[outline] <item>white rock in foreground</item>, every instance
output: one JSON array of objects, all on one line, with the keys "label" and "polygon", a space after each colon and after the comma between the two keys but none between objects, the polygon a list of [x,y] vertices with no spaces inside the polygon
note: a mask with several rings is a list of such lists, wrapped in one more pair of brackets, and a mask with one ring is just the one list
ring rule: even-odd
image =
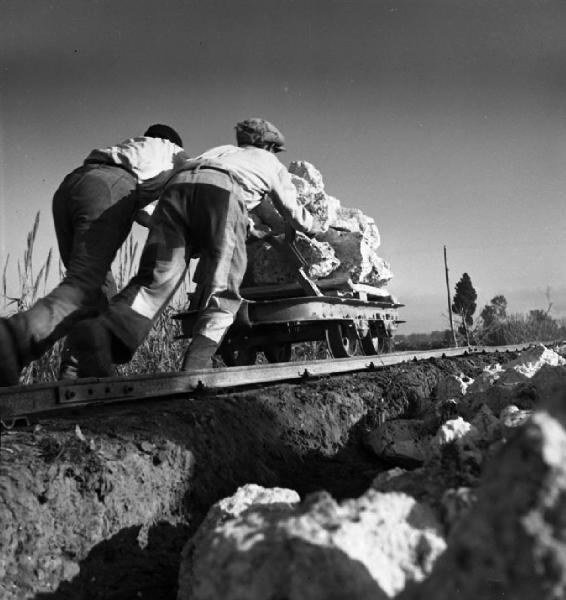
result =
[{"label": "white rock in foreground", "polygon": [[271,600],[278,597],[293,600],[379,600],[393,597],[411,581],[420,581],[430,572],[435,561],[445,548],[440,525],[429,507],[404,494],[396,493],[381,493],[371,490],[359,499],[337,503],[326,493],[313,494],[297,507],[280,503],[253,505],[236,515],[218,520],[208,518],[183,553],[180,571],[178,600]]},{"label": "white rock in foreground", "polygon": [[500,378],[502,382],[507,384],[517,382],[521,382],[527,379],[531,379],[539,370],[545,366],[555,367],[566,365],[566,360],[557,353],[541,344],[522,352],[518,358],[506,364],[504,371]]},{"label": "white rock in foreground", "polygon": [[465,439],[470,441],[476,439],[478,435],[477,429],[471,424],[460,417],[449,420],[440,427],[435,437],[435,442],[440,446]]}]

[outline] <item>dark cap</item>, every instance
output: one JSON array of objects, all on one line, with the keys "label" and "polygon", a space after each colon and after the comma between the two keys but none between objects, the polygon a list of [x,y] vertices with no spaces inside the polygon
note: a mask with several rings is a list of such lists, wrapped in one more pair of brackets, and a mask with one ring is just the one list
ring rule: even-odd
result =
[{"label": "dark cap", "polygon": [[261,147],[268,146],[272,146],[274,152],[280,152],[285,150],[285,139],[282,133],[273,124],[266,120],[261,118],[250,118],[236,124],[236,135],[238,145],[251,145]]},{"label": "dark cap", "polygon": [[170,141],[180,147],[184,146],[183,145],[182,140],[178,133],[174,129],[169,126],[162,124],[155,124],[150,126],[144,134],[145,137],[149,137],[166,139]]}]

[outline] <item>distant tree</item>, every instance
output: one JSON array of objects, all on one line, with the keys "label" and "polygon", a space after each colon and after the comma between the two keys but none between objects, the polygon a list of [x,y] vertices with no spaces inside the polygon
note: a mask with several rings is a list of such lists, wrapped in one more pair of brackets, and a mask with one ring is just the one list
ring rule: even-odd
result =
[{"label": "distant tree", "polygon": [[494,324],[506,318],[507,302],[506,298],[502,295],[497,295],[492,298],[489,304],[485,305],[480,314],[480,318],[481,318],[485,327],[489,327]]},{"label": "distant tree", "polygon": [[452,305],[452,312],[459,316],[461,321],[458,331],[465,336],[467,344],[470,345],[470,329],[473,324],[473,314],[475,313],[477,306],[476,302],[477,298],[477,293],[473,286],[471,279],[467,273],[464,273],[461,278],[457,283],[455,287],[455,292]]},{"label": "distant tree", "polygon": [[504,324],[507,317],[507,299],[502,295],[497,295],[492,298],[489,304],[485,305],[480,314],[481,324],[478,329],[478,333],[481,343],[492,345],[500,345],[506,343],[504,328]]}]

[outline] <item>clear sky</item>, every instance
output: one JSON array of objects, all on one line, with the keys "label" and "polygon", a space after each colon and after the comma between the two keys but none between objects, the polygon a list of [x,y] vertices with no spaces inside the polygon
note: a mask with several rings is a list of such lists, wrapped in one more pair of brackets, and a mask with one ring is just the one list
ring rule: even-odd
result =
[{"label": "clear sky", "polygon": [[280,156],[285,164],[294,159],[310,161],[322,172],[328,193],[374,217],[382,234],[381,255],[390,262],[395,275],[390,288],[405,304],[403,333],[447,327],[443,245],[447,246],[452,290],[463,272],[468,272],[479,294],[479,308],[497,294],[506,295],[512,312],[546,307],[545,289],[550,286],[554,316],[566,316],[566,3],[562,0],[229,0],[0,0],[0,265],[7,254],[21,256],[35,213],[41,209],[40,250],[56,246],[50,212],[51,197],[61,180],[93,148],[140,134],[153,122],[167,122],[180,132],[190,155],[234,139],[234,124],[245,117],[262,116],[272,121],[286,134],[288,152]]}]

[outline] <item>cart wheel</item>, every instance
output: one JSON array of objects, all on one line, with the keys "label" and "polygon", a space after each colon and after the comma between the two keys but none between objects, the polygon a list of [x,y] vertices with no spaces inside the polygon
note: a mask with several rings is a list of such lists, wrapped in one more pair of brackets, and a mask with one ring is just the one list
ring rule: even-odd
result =
[{"label": "cart wheel", "polygon": [[371,331],[368,331],[368,333],[360,339],[361,347],[365,355],[375,355],[389,352],[391,349],[391,337],[373,336]]},{"label": "cart wheel", "polygon": [[235,366],[253,365],[256,361],[257,355],[257,350],[254,348],[246,348],[236,349],[231,346],[221,348],[220,354],[226,366],[230,367]]},{"label": "cart wheel", "polygon": [[288,362],[290,361],[292,352],[292,343],[283,343],[281,344],[275,344],[263,347],[263,351],[267,360],[271,363]]},{"label": "cart wheel", "polygon": [[353,356],[356,348],[357,342],[359,338],[354,327],[346,325],[342,323],[333,323],[326,328],[326,338],[330,353],[333,358],[345,358]]}]

